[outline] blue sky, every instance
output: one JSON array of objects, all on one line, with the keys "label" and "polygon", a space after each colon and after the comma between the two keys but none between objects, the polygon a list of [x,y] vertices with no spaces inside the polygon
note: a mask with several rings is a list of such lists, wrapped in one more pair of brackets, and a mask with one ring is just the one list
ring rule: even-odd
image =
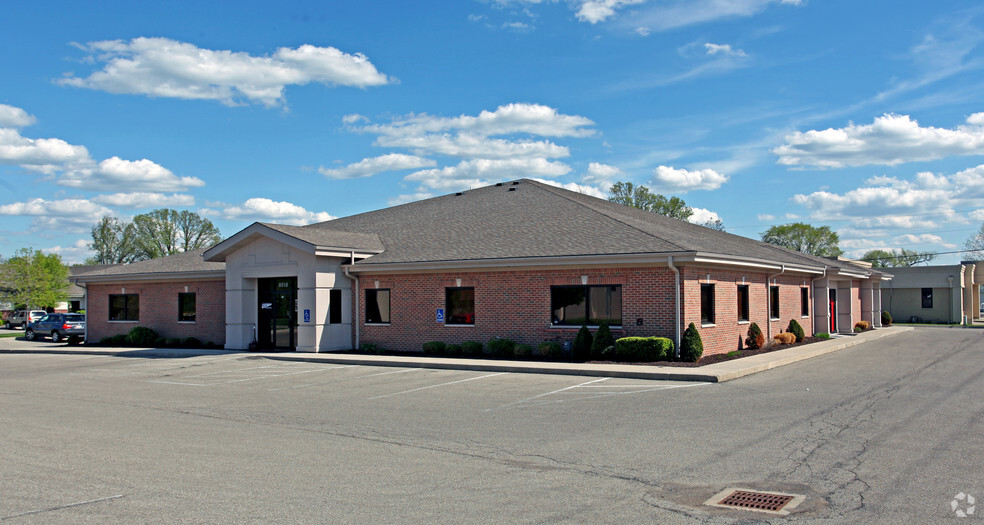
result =
[{"label": "blue sky", "polygon": [[[28,246],[59,254],[73,264],[88,256],[89,228],[105,214],[126,218],[160,207],[194,210],[209,217],[227,237],[254,221],[305,224],[517,178],[534,178],[602,197],[613,181],[630,181],[683,199],[696,210],[695,220],[721,219],[729,232],[755,238],[770,226],[797,221],[832,226],[849,256],[874,248],[953,252],[981,227],[984,215],[984,7],[975,1],[703,0],[503,0],[311,2],[38,2],[6,4],[0,26],[0,255]],[[936,262],[954,263],[963,256],[951,253]]]}]

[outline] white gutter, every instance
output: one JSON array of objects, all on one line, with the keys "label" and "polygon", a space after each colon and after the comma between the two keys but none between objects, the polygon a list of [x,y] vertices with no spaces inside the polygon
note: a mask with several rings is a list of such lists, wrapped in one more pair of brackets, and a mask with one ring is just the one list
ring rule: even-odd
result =
[{"label": "white gutter", "polygon": [[[349,272],[349,266],[343,266],[344,275],[354,283],[354,296],[355,312],[352,321],[355,331],[355,348],[357,351],[360,347],[360,304],[359,299],[360,295],[359,282],[358,276],[352,276]],[[354,264],[355,253],[353,250],[350,254],[350,264]]]},{"label": "white gutter", "polygon": [[780,273],[767,277],[767,303],[768,307],[767,316],[767,334],[766,343],[772,342],[771,329],[771,280],[783,274],[787,268],[782,264]]},{"label": "white gutter", "polygon": [[81,284],[77,281],[74,281],[74,284],[83,288],[84,292],[83,296],[86,306],[86,321],[84,325],[85,326],[84,330],[83,343],[88,343],[88,296],[87,298],[88,293],[87,286]]},{"label": "white gutter", "polygon": [[675,273],[675,306],[674,310],[675,320],[675,357],[680,358],[681,324],[680,299],[680,273],[678,268],[673,264],[673,256],[668,256],[667,261],[668,267]]},{"label": "white gutter", "polygon": [[[816,321],[815,288],[814,284],[816,280],[821,279],[826,277],[826,272],[827,268],[825,265],[823,275],[820,277],[815,278],[811,280],[810,288],[810,292],[814,298],[814,304],[810,304],[811,322],[811,333],[815,335],[816,333]],[[829,304],[829,293],[828,296],[824,298],[824,304]]]}]

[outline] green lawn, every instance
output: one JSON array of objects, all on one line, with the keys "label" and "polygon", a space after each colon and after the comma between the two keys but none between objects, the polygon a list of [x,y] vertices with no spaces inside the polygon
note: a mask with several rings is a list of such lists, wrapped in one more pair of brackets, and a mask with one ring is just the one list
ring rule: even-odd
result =
[{"label": "green lawn", "polygon": [[23,333],[21,332],[13,332],[9,333],[0,333],[0,338],[14,337],[18,337],[23,335]]}]

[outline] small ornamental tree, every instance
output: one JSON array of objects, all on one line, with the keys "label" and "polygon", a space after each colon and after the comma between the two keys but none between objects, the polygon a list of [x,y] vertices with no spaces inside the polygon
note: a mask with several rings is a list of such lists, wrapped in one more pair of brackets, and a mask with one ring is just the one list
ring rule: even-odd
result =
[{"label": "small ornamental tree", "polygon": [[892,318],[890,314],[886,309],[885,311],[883,311],[881,315],[881,319],[882,325],[886,327],[891,326],[892,322]]},{"label": "small ornamental tree", "polygon": [[756,322],[752,322],[749,327],[745,341],[745,346],[750,349],[758,349],[764,347],[765,339],[763,334]]},{"label": "small ornamental tree", "polygon": [[691,322],[682,337],[680,349],[680,357],[681,361],[696,362],[701,358],[703,351],[703,346],[701,338],[695,324]]},{"label": "small ornamental tree", "polygon": [[603,358],[605,348],[614,346],[615,342],[610,329],[608,323],[602,323],[597,330],[594,336],[591,346],[591,357],[594,359]]},{"label": "small ornamental tree", "polygon": [[800,324],[794,319],[791,319],[787,328],[785,332],[791,333],[795,335],[795,342],[802,342],[805,336],[805,332]]},{"label": "small ornamental tree", "polygon": [[592,340],[592,335],[586,325],[582,325],[581,329],[577,333],[573,342],[572,351],[572,356],[574,360],[588,360],[591,354]]}]

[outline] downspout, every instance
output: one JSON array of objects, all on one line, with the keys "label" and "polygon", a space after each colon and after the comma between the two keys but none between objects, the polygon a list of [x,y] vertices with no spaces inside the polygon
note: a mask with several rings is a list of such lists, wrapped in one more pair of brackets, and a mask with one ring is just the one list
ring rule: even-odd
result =
[{"label": "downspout", "polygon": [[674,310],[675,320],[675,357],[680,358],[681,324],[680,297],[680,273],[678,268],[673,263],[673,256],[668,256],[668,267],[675,273],[675,306]]},{"label": "downspout", "polygon": [[[360,331],[359,327],[360,319],[360,305],[359,298],[360,294],[359,283],[359,277],[350,275],[348,266],[343,266],[344,275],[354,283],[354,294],[355,313],[352,320],[355,330],[355,349],[360,349]],[[354,251],[350,251],[350,264],[354,264]]]},{"label": "downspout", "polygon": [[86,321],[84,327],[83,343],[88,343],[88,300],[87,295],[88,293],[87,286],[78,282],[79,281],[74,281],[74,284],[81,287],[84,291],[83,296],[86,306],[85,310],[86,312]]},{"label": "downspout", "polygon": [[766,342],[772,342],[771,329],[771,325],[772,321],[771,316],[771,286],[770,282],[775,278],[781,275],[785,272],[785,267],[784,263],[781,267],[781,271],[777,274],[767,277],[767,290],[766,288],[767,296],[767,303],[768,307],[767,316],[767,337]]},{"label": "downspout", "polygon": [[[811,308],[811,318],[812,332],[814,335],[817,333],[816,328],[816,305],[812,303]],[[811,280],[810,293],[813,294],[814,302],[815,304],[815,288],[814,284],[817,279],[826,279],[827,266],[824,266],[822,276]],[[829,306],[829,293],[828,296],[824,298],[824,304]]]}]

